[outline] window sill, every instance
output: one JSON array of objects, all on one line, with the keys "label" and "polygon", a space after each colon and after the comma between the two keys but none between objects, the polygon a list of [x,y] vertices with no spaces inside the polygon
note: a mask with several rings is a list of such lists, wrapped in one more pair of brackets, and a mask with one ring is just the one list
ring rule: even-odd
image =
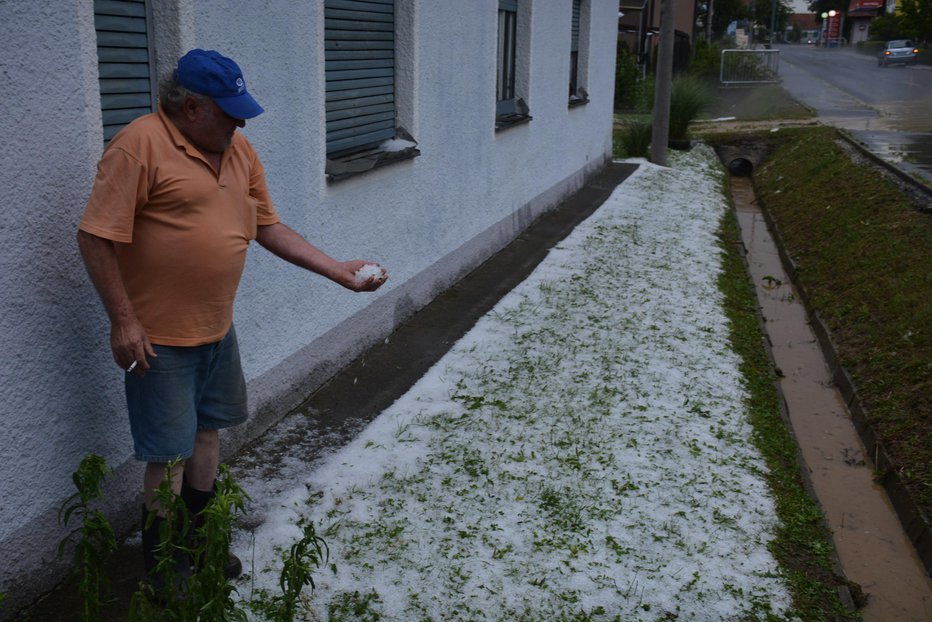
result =
[{"label": "window sill", "polygon": [[509,114],[496,117],[495,128],[496,132],[520,125],[528,123],[532,120],[532,116],[525,114]]},{"label": "window sill", "polygon": [[338,182],[367,172],[388,165],[418,157],[421,153],[417,147],[410,147],[397,151],[385,151],[377,149],[373,149],[334,159],[327,159],[325,172],[328,182]]}]

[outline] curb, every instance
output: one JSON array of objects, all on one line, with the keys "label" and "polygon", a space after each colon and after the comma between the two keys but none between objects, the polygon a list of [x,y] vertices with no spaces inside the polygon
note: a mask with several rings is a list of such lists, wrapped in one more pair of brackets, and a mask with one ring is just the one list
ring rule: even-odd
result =
[{"label": "curb", "polygon": [[920,211],[932,211],[932,188],[889,162],[883,159],[868,149],[862,144],[844,131],[838,131],[837,134],[849,144],[874,163],[895,176],[915,189],[929,200],[928,204],[919,207]]}]

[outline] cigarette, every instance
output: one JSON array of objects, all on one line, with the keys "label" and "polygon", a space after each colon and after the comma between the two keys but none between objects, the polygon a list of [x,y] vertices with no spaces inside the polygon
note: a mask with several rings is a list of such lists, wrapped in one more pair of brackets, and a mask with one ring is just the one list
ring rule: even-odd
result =
[{"label": "cigarette", "polygon": [[127,370],[125,370],[127,373],[131,372],[136,368],[138,364],[138,360],[134,360],[130,366],[125,369]]}]

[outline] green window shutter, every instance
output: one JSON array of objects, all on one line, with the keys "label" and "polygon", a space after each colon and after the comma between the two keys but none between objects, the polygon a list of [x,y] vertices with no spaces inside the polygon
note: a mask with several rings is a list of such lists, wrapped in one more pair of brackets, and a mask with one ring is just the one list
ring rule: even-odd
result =
[{"label": "green window shutter", "polygon": [[577,93],[578,89],[579,54],[580,17],[581,11],[581,0],[573,0],[572,6],[571,29],[570,71],[569,90],[569,95],[571,103],[578,97]]},{"label": "green window shutter", "polygon": [[572,10],[571,43],[571,52],[578,52],[579,48],[580,21],[581,5],[581,0],[573,0]]},{"label": "green window shutter", "polygon": [[394,59],[395,39],[394,0],[325,0],[326,139],[328,156],[363,150],[395,136]]},{"label": "green window shutter", "polygon": [[497,54],[496,115],[500,116],[515,113],[516,36],[517,30],[517,0],[499,0],[497,38]]},{"label": "green window shutter", "polygon": [[94,0],[94,12],[99,68],[99,79],[104,137],[105,142],[109,141],[116,133],[134,119],[154,110],[156,85],[152,79],[151,25],[145,0]]}]

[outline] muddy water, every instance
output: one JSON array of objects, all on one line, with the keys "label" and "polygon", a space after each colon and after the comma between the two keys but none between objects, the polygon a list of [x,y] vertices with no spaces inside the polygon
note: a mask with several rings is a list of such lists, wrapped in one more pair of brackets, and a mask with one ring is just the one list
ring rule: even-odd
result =
[{"label": "muddy water", "polygon": [[765,320],[777,366],[785,374],[780,384],[787,403],[789,416],[816,494],[832,531],[840,562],[847,577],[860,585],[869,596],[868,604],[862,611],[865,622],[932,622],[932,586],[883,489],[873,482],[872,466],[839,393],[833,384],[829,369],[807,320],[805,310],[784,271],[773,240],[757,207],[749,178],[732,177],[732,190],[752,276]]}]

